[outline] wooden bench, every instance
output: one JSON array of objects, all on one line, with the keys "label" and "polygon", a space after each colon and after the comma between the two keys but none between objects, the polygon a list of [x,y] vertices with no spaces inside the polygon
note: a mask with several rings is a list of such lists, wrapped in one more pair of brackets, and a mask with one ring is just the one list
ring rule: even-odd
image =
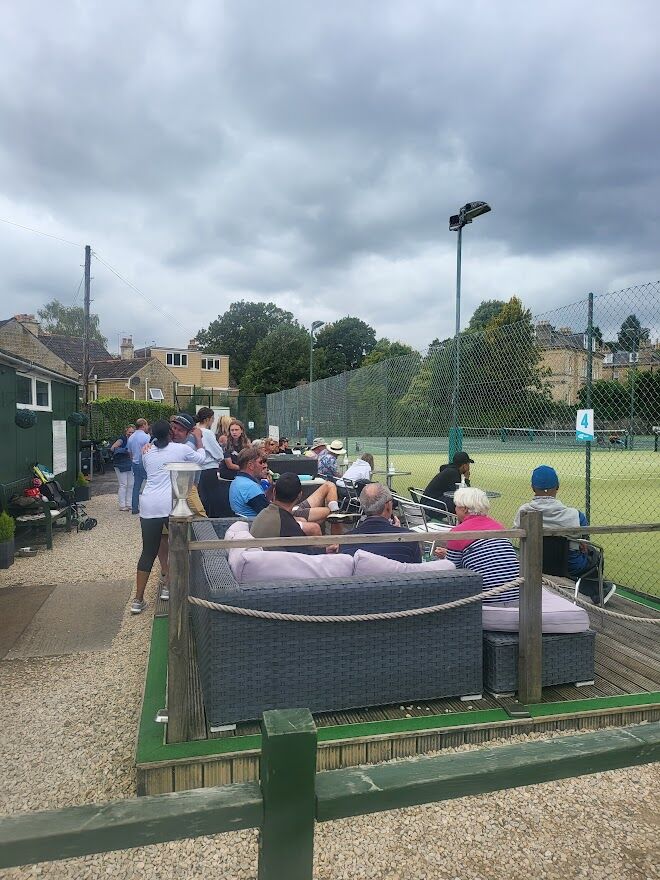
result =
[{"label": "wooden bench", "polygon": [[17,480],[6,483],[0,483],[0,506],[14,518],[16,522],[17,536],[28,532],[36,534],[35,543],[45,543],[48,549],[52,549],[53,543],[53,523],[63,518],[66,520],[66,531],[70,533],[73,513],[70,505],[61,506],[55,505],[41,498],[34,498],[34,507],[22,508],[11,501],[15,496],[23,494],[23,490],[32,486],[33,476],[26,476]]}]

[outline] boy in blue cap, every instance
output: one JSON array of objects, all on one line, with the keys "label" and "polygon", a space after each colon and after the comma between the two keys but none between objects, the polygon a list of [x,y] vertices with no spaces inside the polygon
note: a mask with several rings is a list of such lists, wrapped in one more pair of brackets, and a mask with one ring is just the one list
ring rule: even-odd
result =
[{"label": "boy in blue cap", "polygon": [[[531,484],[535,496],[533,500],[521,506],[515,516],[514,527],[520,527],[520,516],[522,512],[538,511],[542,513],[544,527],[554,527],[575,528],[588,526],[588,521],[584,513],[575,508],[568,507],[556,498],[559,487],[559,479],[555,469],[547,465],[540,465],[532,471]],[[585,573],[597,567],[600,561],[600,554],[598,550],[588,549],[585,544],[578,542],[570,542],[568,561],[569,574],[577,580]],[[580,584],[580,591],[589,596],[596,605],[600,604],[598,584],[595,580],[585,579]],[[603,606],[616,591],[616,587],[612,582],[604,581]]]}]

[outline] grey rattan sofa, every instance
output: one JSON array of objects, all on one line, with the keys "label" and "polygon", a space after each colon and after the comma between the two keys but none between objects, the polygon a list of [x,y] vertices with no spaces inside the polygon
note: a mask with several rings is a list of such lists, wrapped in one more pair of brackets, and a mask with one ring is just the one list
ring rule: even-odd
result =
[{"label": "grey rattan sofa", "polygon": [[[208,722],[214,726],[255,719],[270,708],[302,707],[321,712],[452,696],[476,695],[482,693],[482,641],[481,602],[448,612],[390,621],[346,623],[306,623],[263,620],[192,606],[192,616],[203,696]],[[335,578],[311,581],[293,580],[251,585],[237,585],[223,550],[191,552],[190,595],[230,605],[301,614],[356,614],[424,607],[481,592],[481,576],[463,571],[432,572],[361,578]],[[193,536],[201,540],[224,536],[228,521],[212,520],[193,524]]]}]

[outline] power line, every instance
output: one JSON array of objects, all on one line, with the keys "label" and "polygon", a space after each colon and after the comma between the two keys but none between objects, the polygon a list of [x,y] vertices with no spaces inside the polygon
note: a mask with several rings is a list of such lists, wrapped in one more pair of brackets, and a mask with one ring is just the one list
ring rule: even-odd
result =
[{"label": "power line", "polygon": [[77,306],[79,294],[81,289],[84,278],[84,271],[80,279],[76,293],[74,297],[73,306],[75,307]]},{"label": "power line", "polygon": [[170,320],[174,321],[179,327],[189,334],[194,335],[193,331],[189,328],[185,326],[172,314],[166,311],[157,305],[138,288],[124,277],[104,260],[95,250],[92,255],[120,280],[124,283],[141,297],[155,310]]},{"label": "power line", "polygon": [[82,245],[49,233],[38,230],[0,217],[0,222],[37,234],[74,246],[81,249],[84,245]]}]

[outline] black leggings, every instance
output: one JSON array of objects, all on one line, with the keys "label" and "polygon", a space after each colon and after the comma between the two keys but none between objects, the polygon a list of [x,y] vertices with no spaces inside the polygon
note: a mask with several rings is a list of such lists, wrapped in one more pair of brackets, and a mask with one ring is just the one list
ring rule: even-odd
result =
[{"label": "black leggings", "polygon": [[164,526],[168,523],[168,517],[156,518],[144,518],[140,517],[140,523],[141,527],[143,548],[137,567],[138,571],[150,573],[158,553]]}]

